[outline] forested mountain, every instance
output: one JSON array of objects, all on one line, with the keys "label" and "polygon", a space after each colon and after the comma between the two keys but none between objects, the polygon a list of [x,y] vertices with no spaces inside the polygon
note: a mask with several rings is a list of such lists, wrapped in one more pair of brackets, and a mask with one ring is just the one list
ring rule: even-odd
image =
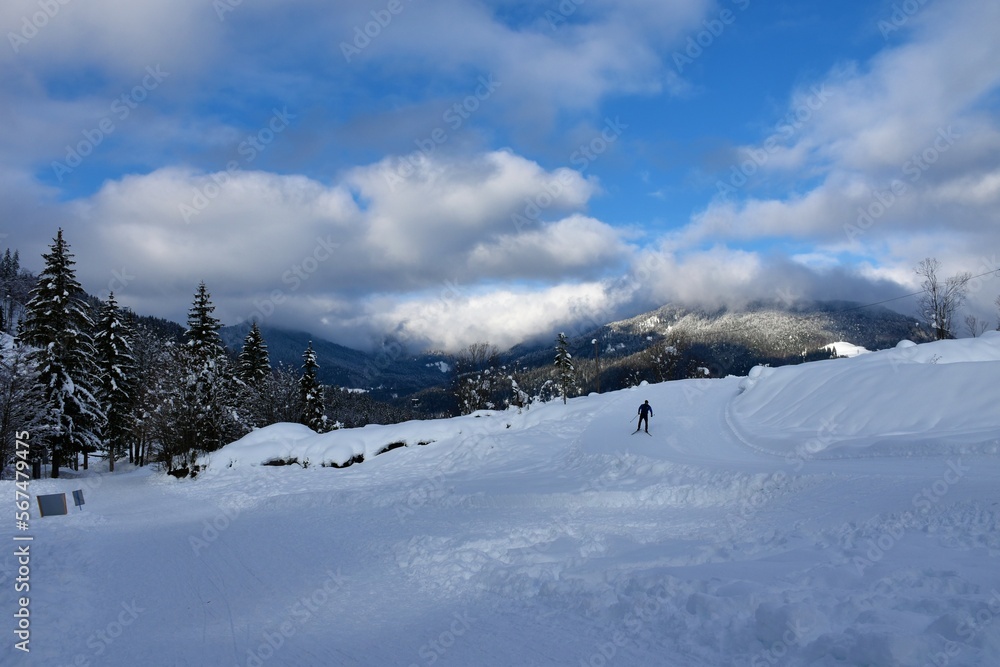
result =
[{"label": "forested mountain", "polygon": [[[865,307],[849,302],[816,302],[788,307],[782,304],[757,303],[740,310],[718,309],[713,311],[669,305],[623,320],[576,332],[569,339],[581,392],[597,389],[597,364],[600,363],[600,386],[602,390],[616,389],[646,380],[652,382],[700,376],[717,377],[746,374],[753,366],[766,364],[777,366],[830,357],[824,346],[843,340],[873,350],[891,347],[904,338],[923,343],[933,339],[933,332],[914,318],[880,306]],[[503,356],[506,363],[530,370],[528,374],[532,378],[545,368],[551,374],[553,342],[545,341],[530,345],[517,346]]]},{"label": "forested mountain", "polygon": [[[306,332],[284,330],[276,327],[260,326],[260,331],[267,343],[272,366],[285,365],[298,371],[303,363],[302,354],[311,341],[319,366],[317,375],[324,384],[351,389],[363,389],[371,392],[374,396],[386,399],[410,395],[422,389],[448,383],[449,358],[442,354],[426,353],[418,355],[406,354],[402,347],[390,346],[379,352],[364,352],[318,338]],[[220,333],[227,348],[239,352],[250,327],[248,323],[222,328]]]},{"label": "forested mountain", "polygon": [[847,341],[873,350],[891,347],[904,337],[919,342],[931,340],[932,332],[914,318],[880,306],[866,306],[849,302],[814,302],[788,307],[778,304],[755,303],[742,310],[719,309],[714,311],[691,309],[670,305],[603,327],[613,333],[613,338],[655,335],[668,336],[673,333],[698,343],[709,344],[723,342],[744,347],[760,355],[778,358],[787,358],[814,351],[832,342]]},{"label": "forested mountain", "polygon": [[[934,339],[931,331],[914,318],[881,306],[863,307],[851,302],[817,302],[792,306],[758,303],[741,310],[708,310],[667,305],[652,311],[590,329],[567,333],[569,350],[574,360],[578,391],[587,392],[598,389],[594,340],[598,340],[602,392],[636,384],[644,380],[653,382],[699,376],[716,377],[745,374],[758,363],[776,366],[831,357],[823,347],[842,340],[873,350],[891,347],[904,338],[920,342]],[[435,353],[409,355],[391,346],[378,353],[360,351],[316,338],[305,332],[292,332],[265,325],[260,329],[268,345],[272,365],[285,365],[297,371],[302,366],[302,353],[311,340],[320,367],[318,375],[325,384],[343,388],[368,390],[372,399],[390,401],[407,410],[413,407],[426,415],[457,410],[453,398],[454,369],[463,355]],[[517,382],[532,396],[545,395],[545,386],[553,377],[554,333],[552,338],[498,352],[492,362],[500,374],[517,375]],[[231,351],[238,352],[249,329],[248,323],[220,329],[224,343]]]},{"label": "forested mountain", "polygon": [[[599,340],[602,390],[611,390],[644,380],[657,381],[702,375],[744,374],[756,364],[781,365],[830,356],[823,346],[843,340],[873,350],[891,347],[903,338],[921,342],[933,339],[930,331],[913,318],[880,306],[862,307],[850,302],[818,302],[789,308],[778,304],[755,304],[743,310],[720,309],[712,311],[669,305],[623,320],[568,334],[569,349],[573,356],[581,391],[596,389],[594,338]],[[399,346],[374,353],[357,350],[317,338],[305,332],[262,326],[260,330],[267,342],[272,365],[300,369],[303,353],[310,341],[318,359],[320,380],[331,386],[371,391],[372,397],[408,405],[415,394],[430,409],[443,410],[442,390],[448,391],[458,356],[435,353],[408,355]],[[532,385],[540,385],[552,374],[555,333],[553,339],[519,345],[497,355],[497,363],[530,379]],[[243,324],[220,329],[224,344],[233,352],[239,352],[250,326]]]}]

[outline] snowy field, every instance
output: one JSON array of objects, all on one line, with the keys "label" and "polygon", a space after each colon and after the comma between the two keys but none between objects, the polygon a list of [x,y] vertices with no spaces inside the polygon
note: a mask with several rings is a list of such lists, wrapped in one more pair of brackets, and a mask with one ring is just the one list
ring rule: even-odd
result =
[{"label": "snowy field", "polygon": [[[15,650],[15,544],[13,481],[0,483],[6,506],[0,537],[6,544],[0,557],[3,664],[67,666],[456,665],[818,665],[999,665],[1000,657],[1000,333],[976,339],[936,342],[791,367],[756,369],[748,377],[666,383],[509,411],[316,435],[299,426],[275,424],[213,454],[209,469],[195,480],[177,480],[147,469],[31,483],[33,494],[85,490],[87,505],[64,516],[40,518],[32,508],[30,575],[30,655]],[[652,435],[632,434],[630,420],[645,398],[653,405]],[[276,459],[305,463],[280,467],[259,465]],[[364,463],[334,469],[360,455]],[[408,445],[374,455],[394,442]]]}]

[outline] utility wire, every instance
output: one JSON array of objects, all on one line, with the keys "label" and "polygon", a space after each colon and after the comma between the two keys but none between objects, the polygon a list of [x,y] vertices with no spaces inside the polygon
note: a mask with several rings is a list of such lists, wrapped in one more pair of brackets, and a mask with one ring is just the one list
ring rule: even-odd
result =
[{"label": "utility wire", "polygon": [[[919,295],[929,291],[926,289],[922,289],[922,290],[915,292],[877,302],[856,306],[831,312],[848,312],[860,309],[883,304]],[[992,270],[974,276],[970,276],[969,281],[974,279],[993,274],[1000,275],[1000,270]]]}]

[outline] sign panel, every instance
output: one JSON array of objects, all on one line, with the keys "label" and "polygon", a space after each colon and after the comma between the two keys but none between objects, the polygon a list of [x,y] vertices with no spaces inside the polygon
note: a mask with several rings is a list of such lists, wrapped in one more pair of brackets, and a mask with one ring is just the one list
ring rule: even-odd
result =
[{"label": "sign panel", "polygon": [[37,498],[41,515],[43,517],[50,515],[63,515],[67,514],[67,506],[65,493],[58,494],[38,495]]}]

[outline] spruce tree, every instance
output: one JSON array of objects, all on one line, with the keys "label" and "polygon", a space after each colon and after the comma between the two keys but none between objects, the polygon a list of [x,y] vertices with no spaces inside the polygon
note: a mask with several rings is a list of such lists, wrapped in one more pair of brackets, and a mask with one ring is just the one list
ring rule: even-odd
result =
[{"label": "spruce tree", "polygon": [[302,375],[299,382],[302,411],[301,423],[320,433],[327,431],[327,417],[325,413],[324,393],[323,388],[318,379],[317,372],[319,368],[314,350],[310,341],[303,357],[304,363],[302,369]]},{"label": "spruce tree", "polygon": [[557,337],[556,353],[554,363],[557,370],[557,381],[562,398],[565,405],[569,394],[575,384],[575,370],[571,355],[568,350],[568,342],[564,333],[560,333]]},{"label": "spruce tree", "polygon": [[0,331],[5,331],[13,335],[19,330],[21,318],[32,291],[36,285],[36,277],[30,272],[20,267],[19,253],[16,249],[12,254],[8,248],[0,261],[0,310]]},{"label": "spruce tree", "polygon": [[19,271],[19,256],[17,251],[12,255],[8,247],[0,261],[0,280],[5,282],[11,280],[16,277]]},{"label": "spruce tree", "polygon": [[[7,345],[10,339],[3,335],[4,345],[0,350],[0,478],[5,467],[13,462],[16,445],[16,434],[23,431],[40,434],[46,423],[44,407],[43,389],[37,382],[37,374],[34,364],[29,362],[28,357],[30,348],[25,345]],[[32,449],[36,446],[32,439]]]},{"label": "spruce tree", "polygon": [[134,432],[132,378],[135,361],[133,357],[129,327],[120,310],[112,292],[101,308],[94,341],[99,372],[99,395],[105,410],[104,444],[109,464],[109,471],[114,472],[115,461],[127,452]]},{"label": "spruce tree", "polygon": [[13,255],[8,247],[0,261],[0,296],[3,300],[4,307],[0,309],[0,331],[12,331],[13,298],[12,287],[20,272],[19,263],[19,257],[16,250]]},{"label": "spruce tree", "polygon": [[239,357],[237,375],[242,382],[251,387],[260,389],[271,374],[269,358],[266,344],[256,322],[254,322],[244,341],[243,347]]},{"label": "spruce tree", "polygon": [[162,458],[170,470],[186,469],[193,474],[196,470],[196,459],[200,453],[213,451],[243,435],[247,431],[237,420],[237,392],[229,361],[218,332],[222,325],[211,313],[215,311],[208,291],[203,281],[198,287],[189,313],[184,345],[177,353],[175,363],[179,377],[164,390],[166,402],[159,414],[162,452]]},{"label": "spruce tree", "polygon": [[176,387],[183,372],[180,366],[172,363],[178,359],[176,342],[135,317],[130,311],[127,319],[133,359],[133,367],[130,378],[131,402],[130,410],[133,417],[133,431],[129,441],[129,462],[141,467],[148,462],[154,444],[170,442],[170,428],[160,429],[166,426],[164,417],[171,412],[167,402],[174,396],[179,396],[180,392],[171,392],[172,387]]},{"label": "spruce tree", "polygon": [[58,477],[63,456],[93,450],[99,442],[99,433],[104,417],[96,395],[96,368],[93,343],[90,333],[93,325],[83,299],[84,293],[75,276],[73,257],[60,229],[49,253],[43,255],[45,267],[30,295],[20,333],[21,340],[36,349],[29,356],[38,368],[38,383],[43,389],[44,401],[49,417],[45,435],[51,451],[52,477]]},{"label": "spruce tree", "polygon": [[223,355],[225,351],[219,332],[221,325],[220,321],[212,315],[215,309],[205,283],[201,281],[197,289],[187,320],[188,327],[185,333],[186,346],[200,359],[214,358]]},{"label": "spruce tree", "polygon": [[273,416],[275,414],[274,375],[270,365],[267,346],[255,321],[246,336],[237,363],[236,375],[239,382],[239,405],[241,418],[245,424],[252,428],[258,428],[274,423]]}]

